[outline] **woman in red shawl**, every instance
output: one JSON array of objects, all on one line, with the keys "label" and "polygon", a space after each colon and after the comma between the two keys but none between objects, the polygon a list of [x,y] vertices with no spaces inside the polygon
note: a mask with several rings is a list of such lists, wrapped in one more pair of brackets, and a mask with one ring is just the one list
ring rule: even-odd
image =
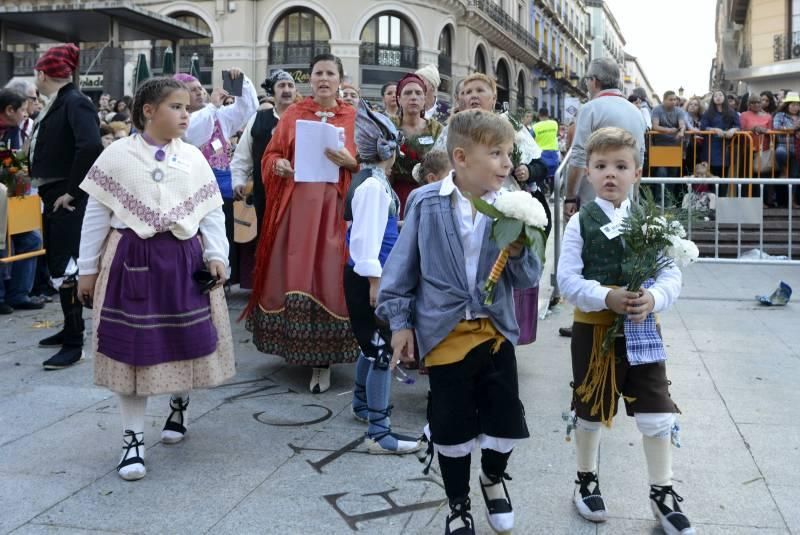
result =
[{"label": "woman in red shawl", "polygon": [[[253,293],[245,315],[256,346],[260,351],[281,356],[290,363],[313,367],[310,390],[315,393],[325,392],[330,386],[330,364],[354,362],[358,358],[359,348],[352,334],[343,291],[343,271],[346,259],[343,208],[352,173],[358,170],[354,138],[355,109],[337,99],[342,73],[341,63],[334,55],[322,54],[312,59],[310,81],[313,96],[290,107],[283,115],[262,159],[262,173],[266,194],[266,209],[258,249]],[[341,168],[338,184],[294,182],[295,124],[297,120],[323,121],[345,129],[345,148],[339,151],[326,151],[327,157]]]}]

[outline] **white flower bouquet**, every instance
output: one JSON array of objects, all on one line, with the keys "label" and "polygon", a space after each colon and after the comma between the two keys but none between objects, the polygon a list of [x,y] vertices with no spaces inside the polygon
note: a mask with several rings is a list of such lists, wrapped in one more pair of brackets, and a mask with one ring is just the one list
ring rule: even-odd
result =
[{"label": "white flower bouquet", "polygon": [[[672,266],[685,267],[698,259],[699,252],[695,243],[686,239],[686,232],[676,213],[668,211],[663,213],[649,190],[643,189],[641,203],[632,205],[631,212],[621,223],[621,236],[625,246],[625,258],[623,263],[628,292],[639,292],[647,281],[654,278],[662,270]],[[603,352],[607,351],[613,346],[614,340],[624,325],[624,316],[618,316],[608,332],[603,342]]]},{"label": "white flower bouquet", "polygon": [[546,242],[545,228],[548,222],[546,213],[540,202],[525,191],[517,191],[505,193],[498,197],[494,205],[488,203],[479,198],[473,198],[472,202],[476,209],[492,219],[492,238],[501,251],[493,266],[485,285],[486,296],[485,304],[490,306],[493,302],[493,293],[508,260],[510,252],[508,246],[519,239],[544,262]]}]

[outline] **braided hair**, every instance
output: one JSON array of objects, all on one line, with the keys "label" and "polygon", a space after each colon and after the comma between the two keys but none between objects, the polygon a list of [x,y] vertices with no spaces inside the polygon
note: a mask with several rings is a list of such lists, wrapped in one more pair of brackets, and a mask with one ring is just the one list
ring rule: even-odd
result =
[{"label": "braided hair", "polygon": [[150,104],[158,107],[172,92],[181,90],[188,92],[188,87],[182,82],[170,77],[156,77],[147,80],[140,85],[137,90],[135,95],[132,109],[131,120],[136,129],[144,132],[146,121],[143,110],[144,104]]}]

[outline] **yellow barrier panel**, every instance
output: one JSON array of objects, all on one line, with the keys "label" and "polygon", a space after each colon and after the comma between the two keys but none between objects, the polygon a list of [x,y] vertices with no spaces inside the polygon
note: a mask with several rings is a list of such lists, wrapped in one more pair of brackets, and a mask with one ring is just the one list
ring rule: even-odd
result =
[{"label": "yellow barrier panel", "polygon": [[7,238],[6,240],[9,256],[0,258],[0,262],[5,263],[9,263],[34,257],[44,255],[46,251],[43,247],[35,251],[14,255],[13,248],[12,236],[26,232],[37,231],[42,232],[43,229],[41,207],[41,198],[37,195],[8,197],[7,226]]}]

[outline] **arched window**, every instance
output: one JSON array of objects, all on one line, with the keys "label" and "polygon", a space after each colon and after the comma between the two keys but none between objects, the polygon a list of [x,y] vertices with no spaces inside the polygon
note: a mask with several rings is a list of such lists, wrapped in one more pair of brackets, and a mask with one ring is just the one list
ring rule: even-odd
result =
[{"label": "arched window", "polygon": [[286,12],[278,19],[271,32],[269,50],[269,64],[271,69],[278,68],[308,69],[311,61],[318,54],[331,52],[329,42],[331,37],[329,28],[324,19],[314,11],[304,8],[297,8]]},{"label": "arched window", "polygon": [[517,84],[517,111],[522,112],[526,107],[526,82],[524,72],[520,72],[518,77]]},{"label": "arched window", "polygon": [[486,74],[487,70],[486,65],[486,56],[484,50],[482,46],[478,46],[475,54],[474,65],[475,71],[481,73]]},{"label": "arched window", "polygon": [[415,69],[417,65],[417,39],[411,26],[402,15],[391,12],[384,12],[375,16],[368,21],[361,32],[360,61],[361,65],[377,65],[387,67],[397,67],[409,69]]},{"label": "arched window", "polygon": [[448,76],[452,76],[452,31],[449,25],[442,30],[439,39],[438,49],[439,51],[438,61],[439,71],[441,75]]},{"label": "arched window", "polygon": [[[212,85],[213,59],[213,51],[211,47],[212,39],[210,38],[182,39],[177,44],[164,40],[158,40],[154,42],[151,54],[150,68],[154,75],[162,74],[164,51],[171,46],[175,55],[175,65],[178,72],[189,73],[191,69],[191,59],[194,54],[198,55],[200,68],[200,82],[205,86]],[[168,16],[174,19],[206,33],[211,34],[211,30],[205,21],[196,14],[189,12],[176,12]]]},{"label": "arched window", "polygon": [[497,65],[496,73],[497,93],[498,91],[497,100],[497,104],[501,106],[510,101],[510,92],[509,73],[507,65],[504,60],[500,60]]}]

